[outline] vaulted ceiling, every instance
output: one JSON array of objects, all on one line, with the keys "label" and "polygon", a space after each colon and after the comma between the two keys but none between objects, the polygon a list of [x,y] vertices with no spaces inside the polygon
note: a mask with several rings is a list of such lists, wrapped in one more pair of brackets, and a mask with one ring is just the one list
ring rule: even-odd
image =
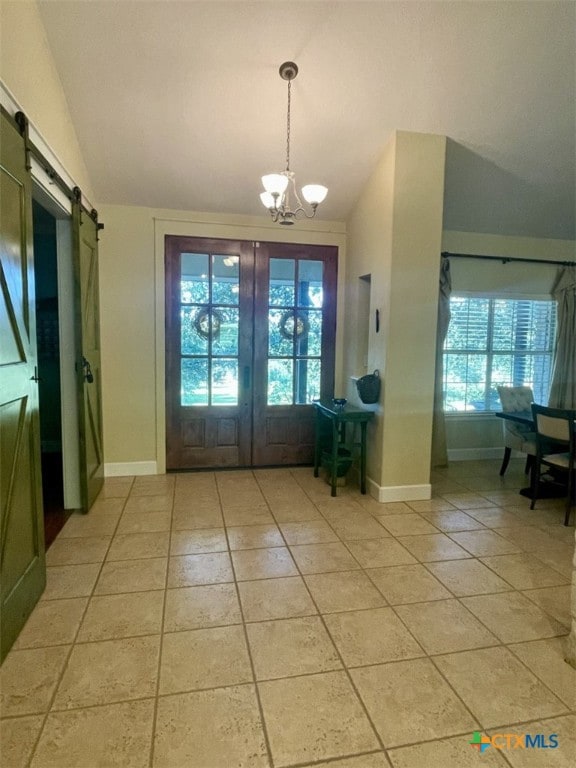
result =
[{"label": "vaulted ceiling", "polygon": [[323,1],[204,2],[169,0],[39,0],[42,19],[98,202],[229,213],[260,214],[261,174],[283,169],[285,156],[286,84],[277,73],[284,60],[294,60],[301,70],[292,88],[292,166],[299,184],[315,181],[329,186],[329,195],[321,210],[322,219],[345,220],[394,129],[443,134],[448,137],[444,226],[449,229],[568,239],[575,238],[576,90],[576,4],[572,2],[461,2],[341,2]]}]

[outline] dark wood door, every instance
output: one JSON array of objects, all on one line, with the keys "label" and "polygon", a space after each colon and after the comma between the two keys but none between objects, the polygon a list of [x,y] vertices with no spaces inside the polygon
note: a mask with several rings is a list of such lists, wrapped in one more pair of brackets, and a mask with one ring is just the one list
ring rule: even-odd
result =
[{"label": "dark wood door", "polygon": [[103,486],[104,478],[101,373],[100,364],[99,290],[98,269],[98,223],[82,209],[78,198],[73,203],[73,227],[76,333],[76,366],[78,385],[79,409],[80,479],[82,510],[87,513]]},{"label": "dark wood door", "polygon": [[314,418],[312,402],[322,397],[333,397],[336,312],[337,247],[290,244],[260,243],[256,251],[254,377],[252,465],[256,466],[312,463],[314,440]]},{"label": "dark wood door", "polygon": [[251,442],[253,301],[251,287],[253,282],[254,250],[250,242],[167,236],[166,241],[166,363],[167,469],[250,466],[251,461]]},{"label": "dark wood door", "polygon": [[313,452],[313,424],[312,401],[333,392],[337,248],[167,236],[166,241],[166,370],[167,468],[236,467],[311,463]]},{"label": "dark wood door", "polygon": [[0,624],[0,661],[4,658],[45,587],[45,558],[41,478],[34,291],[33,274],[31,177],[28,170],[24,141],[16,127],[8,117],[2,113],[0,131],[0,415],[0,576],[1,587]]}]

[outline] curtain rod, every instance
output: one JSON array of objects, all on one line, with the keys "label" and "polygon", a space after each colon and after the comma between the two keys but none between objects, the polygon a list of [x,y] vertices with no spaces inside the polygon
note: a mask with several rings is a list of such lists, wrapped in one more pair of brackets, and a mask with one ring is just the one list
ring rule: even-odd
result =
[{"label": "curtain rod", "polygon": [[506,257],[482,255],[442,252],[441,254],[442,258],[463,258],[483,260],[489,260],[498,261],[504,264],[511,262],[534,263],[565,266],[576,266],[576,261],[570,261],[549,260],[541,259],[533,259],[518,257]]}]

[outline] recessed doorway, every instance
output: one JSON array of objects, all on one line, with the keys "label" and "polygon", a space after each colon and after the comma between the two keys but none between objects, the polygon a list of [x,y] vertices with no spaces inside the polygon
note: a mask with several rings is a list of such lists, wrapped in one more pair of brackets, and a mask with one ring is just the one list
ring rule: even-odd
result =
[{"label": "recessed doorway", "polygon": [[313,447],[313,400],[333,396],[334,380],[337,259],[337,247],[191,238],[166,236],[166,351],[167,469],[311,464]]},{"label": "recessed doorway", "polygon": [[60,361],[56,219],[37,202],[33,201],[34,272],[36,295],[37,382],[39,401],[42,483],[46,548],[50,546],[71,512],[64,509],[63,480]]},{"label": "recessed doorway", "polygon": [[44,528],[46,549],[52,543],[74,509],[81,508],[79,477],[79,444],[74,343],[75,338],[70,216],[56,205],[36,186],[33,204],[33,231],[37,369],[35,373],[38,385]]}]

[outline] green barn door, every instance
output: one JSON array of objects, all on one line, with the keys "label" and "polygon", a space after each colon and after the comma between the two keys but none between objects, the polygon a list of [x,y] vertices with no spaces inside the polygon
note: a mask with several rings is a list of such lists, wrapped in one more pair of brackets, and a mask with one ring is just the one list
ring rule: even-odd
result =
[{"label": "green barn door", "polygon": [[74,259],[75,302],[77,343],[76,368],[78,381],[80,458],[80,477],[82,508],[84,512],[88,511],[102,488],[104,476],[102,426],[99,312],[98,250],[98,227],[96,211],[89,215],[82,209],[80,189],[75,188],[72,210]]},{"label": "green barn door", "polygon": [[45,560],[40,455],[33,264],[31,178],[27,167],[24,140],[14,123],[2,112],[0,128],[0,454],[0,578],[1,585],[0,626],[1,637],[0,659],[4,658],[30,614],[45,586]]}]

